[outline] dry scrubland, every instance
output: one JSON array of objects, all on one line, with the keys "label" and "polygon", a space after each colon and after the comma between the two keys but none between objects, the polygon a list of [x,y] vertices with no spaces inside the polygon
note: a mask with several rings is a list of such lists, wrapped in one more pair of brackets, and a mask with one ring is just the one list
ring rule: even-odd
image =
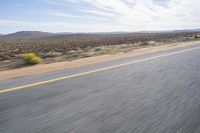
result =
[{"label": "dry scrubland", "polygon": [[170,43],[186,41],[200,40],[200,32],[170,32],[166,33],[140,33],[118,34],[86,34],[64,35],[48,37],[39,38],[31,39],[13,40],[9,41],[0,41],[0,70],[13,69],[11,68],[23,67],[24,65],[19,57],[19,54],[30,53],[35,53],[43,59],[43,63],[48,63],[62,61],[66,60],[70,61],[76,59],[93,56],[108,54],[113,54],[121,52],[126,53],[124,52],[129,52],[135,49],[152,46],[163,45],[167,43]]}]

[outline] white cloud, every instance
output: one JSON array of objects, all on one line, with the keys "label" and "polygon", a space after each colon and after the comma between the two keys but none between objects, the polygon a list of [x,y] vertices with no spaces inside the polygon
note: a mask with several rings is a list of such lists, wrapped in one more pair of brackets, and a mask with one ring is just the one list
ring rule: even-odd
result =
[{"label": "white cloud", "polygon": [[95,10],[89,10],[85,9],[87,10],[80,10],[80,11],[88,13],[102,16],[105,16],[110,17],[115,15],[112,13],[106,12]]},{"label": "white cloud", "polygon": [[[161,6],[160,4],[156,4],[156,2],[152,0],[142,0],[132,1],[128,0],[124,1],[118,0],[82,0],[93,6],[94,6],[99,9],[102,9],[102,11],[113,12],[113,14],[118,14],[117,18],[116,19],[123,25],[128,25],[136,29],[140,26],[142,31],[146,29],[142,29],[142,25],[144,28],[151,29],[160,29],[187,28],[191,27],[191,28],[200,26],[199,22],[200,18],[199,10],[200,8],[200,1],[194,0],[170,0],[163,3],[167,6]],[[132,2],[132,6],[126,3],[128,2],[128,3]]]},{"label": "white cloud", "polygon": [[[25,30],[38,30],[52,32],[67,32],[65,31],[72,32],[91,32],[102,31],[103,28],[105,32],[106,31],[111,31],[113,30],[113,26],[116,30],[122,30],[121,27],[116,26],[118,25],[113,25],[112,27],[108,25],[100,24],[91,24],[88,26],[89,25],[85,23],[79,24],[73,24],[65,22],[36,22],[24,21],[6,20],[0,19],[0,26],[18,27],[19,28]],[[127,27],[122,28],[126,30]],[[7,32],[11,32],[13,31],[9,31]]]},{"label": "white cloud", "polygon": [[41,0],[41,1],[46,3],[49,4],[62,6],[66,6],[66,3],[60,2],[61,1],[51,0]]},{"label": "white cloud", "polygon": [[[15,25],[22,25],[31,26],[35,25],[41,27],[41,26],[52,28],[54,25],[54,30],[57,26],[57,32],[62,26],[65,31],[83,31],[87,32],[92,31],[115,31],[119,30],[124,31],[154,30],[182,29],[193,28],[200,28],[200,1],[196,0],[40,0],[46,3],[55,5],[56,6],[62,6],[62,11],[57,10],[55,11],[50,10],[42,13],[52,16],[66,18],[62,21],[67,20],[65,21],[69,23],[61,22],[49,22],[45,23],[45,18],[43,23],[24,22],[18,21],[4,21],[0,20],[0,25],[6,24]],[[74,7],[73,9],[67,9],[67,3]],[[85,20],[91,20],[93,19],[102,21],[86,21]],[[67,21],[73,18],[73,21]]]},{"label": "white cloud", "polygon": [[23,21],[8,20],[6,20],[0,19],[0,23],[1,27],[3,25],[7,26],[5,25],[10,26],[8,25],[13,26],[17,26],[32,27],[39,27],[44,26],[42,27],[57,26],[61,26],[66,25],[71,26],[72,24],[64,22],[37,22]]},{"label": "white cloud", "polygon": [[[61,17],[66,17],[79,18],[79,16],[74,15],[66,13],[66,12],[52,11],[47,11],[47,10],[42,13],[45,15],[47,15]],[[41,14],[41,13],[40,12],[40,14]]]}]

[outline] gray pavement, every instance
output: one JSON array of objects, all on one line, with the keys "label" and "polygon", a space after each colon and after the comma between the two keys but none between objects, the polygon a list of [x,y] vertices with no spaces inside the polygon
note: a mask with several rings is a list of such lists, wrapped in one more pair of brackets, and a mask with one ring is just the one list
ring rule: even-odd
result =
[{"label": "gray pavement", "polygon": [[[59,81],[27,88],[10,92],[0,93],[0,132],[3,133],[200,133],[200,49],[194,50],[174,55],[163,57],[139,63],[99,72]],[[192,46],[135,57],[126,58],[73,69],[58,71],[32,76],[0,81],[0,88],[3,89],[27,84],[78,73],[129,62],[179,51],[192,48],[199,47],[200,45],[194,45]]]}]

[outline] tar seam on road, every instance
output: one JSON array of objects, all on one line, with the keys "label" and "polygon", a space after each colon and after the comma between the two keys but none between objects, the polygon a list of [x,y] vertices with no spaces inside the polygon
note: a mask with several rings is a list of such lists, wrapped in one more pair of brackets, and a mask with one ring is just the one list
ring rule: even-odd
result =
[{"label": "tar seam on road", "polygon": [[199,49],[200,49],[200,47],[194,47],[196,48],[192,48],[176,52],[174,52],[166,54],[161,55],[148,58],[138,60],[122,64],[112,66],[98,69],[85,72],[80,73],[67,76],[57,78],[49,80],[38,82],[33,83],[25,85],[14,87],[13,88],[1,89],[0,92],[1,93],[9,92],[18,90],[27,88],[40,85],[47,84],[49,83],[58,81],[71,78],[77,77],[90,74],[99,72],[112,69],[121,67],[126,66],[132,64],[140,63],[143,62],[148,61],[159,58],[169,56],[178,54],[183,53],[194,50]]}]

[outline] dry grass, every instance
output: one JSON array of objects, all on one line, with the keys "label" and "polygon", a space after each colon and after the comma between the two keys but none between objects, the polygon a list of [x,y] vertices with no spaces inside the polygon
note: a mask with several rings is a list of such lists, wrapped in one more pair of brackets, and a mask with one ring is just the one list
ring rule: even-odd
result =
[{"label": "dry grass", "polygon": [[182,42],[188,41],[199,40],[200,39],[196,36],[200,34],[200,33],[196,32],[190,32],[184,33],[185,32],[178,33],[140,33],[117,35],[71,35],[61,36],[49,37],[34,39],[30,39],[16,40],[0,42],[0,70],[4,70],[22,67],[25,67],[21,60],[16,56],[24,53],[35,53],[43,59],[43,63],[49,63],[65,61],[70,61],[82,58],[110,54],[122,53],[126,53],[138,49],[153,46],[163,45],[167,43]]}]

